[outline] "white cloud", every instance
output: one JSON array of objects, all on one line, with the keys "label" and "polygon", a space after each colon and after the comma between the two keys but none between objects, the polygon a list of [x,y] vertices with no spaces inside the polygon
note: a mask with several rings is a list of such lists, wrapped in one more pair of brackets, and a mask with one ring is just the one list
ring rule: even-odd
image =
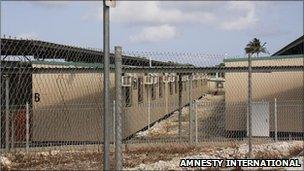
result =
[{"label": "white cloud", "polygon": [[228,13],[230,13],[227,18],[224,18],[224,21],[220,24],[221,28],[225,29],[226,30],[243,30],[254,26],[257,24],[258,20],[256,13],[256,6],[253,2],[237,1],[231,1],[233,2],[229,2],[226,8]]},{"label": "white cloud", "polygon": [[139,34],[131,36],[130,38],[131,42],[135,43],[152,42],[158,42],[167,41],[174,38],[178,35],[175,27],[167,25],[160,25],[162,26],[157,26],[145,27]]},{"label": "white cloud", "polygon": [[113,8],[111,13],[113,21],[124,23],[130,23],[135,24],[133,23],[148,24],[170,24],[174,23],[201,22],[207,23],[212,21],[216,18],[212,13],[199,11],[183,11],[177,8],[162,8],[161,2],[153,1],[138,2],[130,1],[121,1],[117,4],[117,8]]},{"label": "white cloud", "polygon": [[132,25],[137,24],[142,25],[147,24],[145,25],[174,24],[207,24],[226,30],[244,30],[249,28],[257,24],[258,20],[256,13],[256,2],[245,1],[217,2],[170,2],[148,1],[143,2],[125,1],[119,1],[116,8],[111,9],[111,13],[112,21]]},{"label": "white cloud", "polygon": [[[259,21],[256,12],[258,2],[243,1],[219,2],[175,2],[147,1],[142,2],[138,1],[118,1],[116,7],[111,9],[111,21],[117,23],[122,24],[122,26],[135,27],[141,26],[143,29],[139,34],[131,36],[130,39],[133,42],[154,42],[163,41],[175,38],[178,29],[182,26],[198,25],[203,26],[210,27],[210,29],[217,28],[224,30],[235,31],[239,31],[251,29],[255,27]],[[83,17],[83,19],[97,18],[102,19],[102,8],[97,2]],[[161,34],[165,32],[167,34]]]},{"label": "white cloud", "polygon": [[40,38],[34,33],[23,33],[18,35],[17,34],[17,38],[28,39],[36,40]]},{"label": "white cloud", "polygon": [[32,4],[33,5],[34,5],[47,8],[53,8],[62,7],[68,5],[68,2],[66,1],[32,1],[28,2]]}]

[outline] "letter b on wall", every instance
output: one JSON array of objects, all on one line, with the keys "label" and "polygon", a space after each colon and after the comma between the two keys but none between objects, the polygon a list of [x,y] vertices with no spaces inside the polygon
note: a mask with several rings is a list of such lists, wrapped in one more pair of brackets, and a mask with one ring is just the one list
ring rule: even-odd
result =
[{"label": "letter b on wall", "polygon": [[35,102],[39,102],[40,100],[40,94],[39,93],[35,93],[34,96],[34,100]]}]

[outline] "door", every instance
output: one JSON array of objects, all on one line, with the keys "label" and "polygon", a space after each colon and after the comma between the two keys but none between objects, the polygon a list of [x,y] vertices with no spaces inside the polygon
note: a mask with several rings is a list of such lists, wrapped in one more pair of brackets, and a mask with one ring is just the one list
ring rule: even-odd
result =
[{"label": "door", "polygon": [[269,114],[270,112],[269,107],[269,103],[267,102],[253,102],[252,105],[252,136],[263,137],[269,137]]}]

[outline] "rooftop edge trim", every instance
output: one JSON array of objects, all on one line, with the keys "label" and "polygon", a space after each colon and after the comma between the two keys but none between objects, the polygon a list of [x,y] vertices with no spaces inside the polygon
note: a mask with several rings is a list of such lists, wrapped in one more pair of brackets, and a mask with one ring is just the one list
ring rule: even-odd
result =
[{"label": "rooftop edge trim", "polygon": [[[267,60],[271,60],[286,59],[302,58],[304,58],[304,54],[301,54],[297,55],[291,55],[277,56],[273,56],[257,57],[252,57],[251,59],[252,61]],[[223,60],[223,62],[233,62],[248,61],[248,58],[246,57],[242,57],[244,58],[228,58]]]}]

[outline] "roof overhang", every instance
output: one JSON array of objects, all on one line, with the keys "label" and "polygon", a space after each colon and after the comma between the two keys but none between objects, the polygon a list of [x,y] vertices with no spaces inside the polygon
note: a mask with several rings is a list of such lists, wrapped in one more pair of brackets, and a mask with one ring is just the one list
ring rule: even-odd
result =
[{"label": "roof overhang", "polygon": [[274,56],[289,55],[304,54],[304,35],[302,35],[302,36],[295,40],[278,51],[271,56]]}]

